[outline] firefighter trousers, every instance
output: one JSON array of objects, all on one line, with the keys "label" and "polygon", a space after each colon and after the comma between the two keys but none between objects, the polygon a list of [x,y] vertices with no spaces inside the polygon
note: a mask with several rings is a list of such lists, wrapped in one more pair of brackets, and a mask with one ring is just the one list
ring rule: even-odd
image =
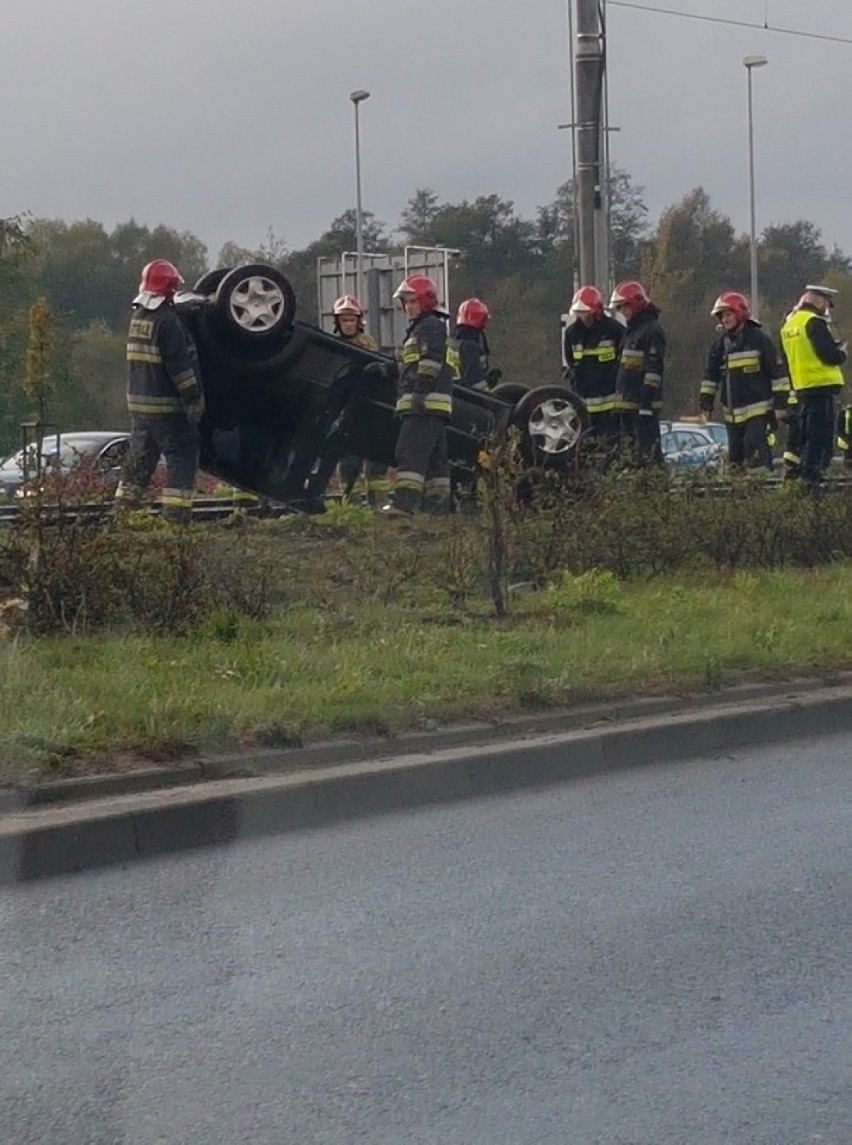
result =
[{"label": "firefighter trousers", "polygon": [[415,512],[421,509],[435,513],[448,512],[451,506],[450,490],[451,486],[446,417],[430,414],[411,414],[403,416],[396,447],[396,480],[394,492],[394,507],[405,512]]},{"label": "firefighter trousers", "polygon": [[660,429],[659,416],[656,412],[642,413],[638,411],[619,411],[620,436],[619,455],[621,461],[641,468],[664,465],[660,441]]},{"label": "firefighter trousers", "polygon": [[787,436],[783,455],[785,480],[793,480],[801,477],[801,462],[802,440],[801,418],[800,407],[788,407]]},{"label": "firefighter trousers", "polygon": [[772,469],[772,453],[767,440],[767,415],[762,413],[741,423],[727,424],[728,460],[730,465],[752,469],[761,468]]},{"label": "firefighter trousers", "polygon": [[810,394],[806,391],[798,391],[799,406],[801,413],[801,432],[802,436],[801,469],[802,476],[807,485],[815,487],[822,483],[833,454],[835,427],[834,394],[830,393],[818,393]]},{"label": "firefighter trousers", "polygon": [[584,454],[595,461],[601,468],[607,468],[619,453],[620,436],[619,417],[615,411],[602,411],[589,414],[589,422],[584,441]]},{"label": "firefighter trousers", "polygon": [[363,459],[353,455],[349,455],[342,458],[339,463],[339,475],[344,495],[350,489],[350,496],[363,472],[365,481],[367,500],[370,505],[377,503],[379,499],[386,496],[390,490],[390,485],[387,478],[387,466],[383,463]]},{"label": "firefighter trousers", "polygon": [[590,413],[587,433],[589,438],[599,447],[607,449],[612,448],[619,438],[619,422],[618,415],[613,411],[606,411]]},{"label": "firefighter trousers", "polygon": [[198,470],[199,450],[199,433],[197,427],[191,425],[183,415],[146,416],[134,415],[131,420],[130,448],[116,496],[120,500],[139,501],[150,483],[161,456],[165,458],[166,468],[165,486],[160,493],[161,511],[164,517],[177,523],[188,523],[191,518],[192,499]]}]

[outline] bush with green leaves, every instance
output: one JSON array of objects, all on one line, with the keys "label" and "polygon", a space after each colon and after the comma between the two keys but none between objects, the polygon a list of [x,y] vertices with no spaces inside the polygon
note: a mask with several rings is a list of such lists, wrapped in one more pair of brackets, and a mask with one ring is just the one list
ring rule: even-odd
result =
[{"label": "bush with green leaves", "polygon": [[105,629],[124,629],[135,632],[180,634],[198,630],[216,616],[236,615],[262,619],[269,609],[273,561],[257,538],[201,528],[177,529],[161,519],[144,514],[122,516],[95,525],[85,517],[45,513],[35,504],[23,507],[17,522],[3,533],[0,542],[0,583],[6,595],[20,598],[26,605],[27,628],[34,633],[82,633]]}]

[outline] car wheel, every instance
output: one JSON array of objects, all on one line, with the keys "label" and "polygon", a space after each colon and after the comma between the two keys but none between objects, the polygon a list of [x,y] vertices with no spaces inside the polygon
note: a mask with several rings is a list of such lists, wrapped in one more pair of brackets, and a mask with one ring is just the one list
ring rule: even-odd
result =
[{"label": "car wheel", "polygon": [[222,281],[230,272],[232,268],[226,267],[209,271],[199,278],[194,287],[194,292],[209,298],[215,295]]},{"label": "car wheel", "polygon": [[529,392],[529,387],[521,383],[514,383],[509,382],[501,383],[489,392],[491,396],[514,406]]},{"label": "car wheel", "polygon": [[582,435],[588,425],[588,414],[583,400],[565,387],[550,385],[531,390],[517,403],[512,415],[512,423],[521,431],[521,449],[529,465],[560,469],[568,466],[573,459]]},{"label": "car wheel", "polygon": [[294,291],[288,279],[274,268],[263,264],[248,264],[227,272],[218,285],[214,305],[214,310],[221,328],[231,341],[244,346],[260,346],[275,342],[292,326],[295,316],[296,303]]}]

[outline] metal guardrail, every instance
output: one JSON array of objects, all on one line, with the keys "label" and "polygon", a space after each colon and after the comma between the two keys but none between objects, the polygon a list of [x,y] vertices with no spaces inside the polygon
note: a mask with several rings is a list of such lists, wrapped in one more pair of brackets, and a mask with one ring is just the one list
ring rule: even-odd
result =
[{"label": "metal guardrail", "polygon": [[[204,523],[226,520],[238,514],[256,517],[272,518],[285,516],[299,511],[291,506],[276,502],[248,501],[244,498],[199,498],[193,500],[192,513],[193,522]],[[43,521],[62,520],[69,521],[77,519],[93,524],[101,523],[115,515],[117,503],[112,499],[62,505],[45,501],[40,507]],[[672,474],[670,489],[672,493],[686,492],[698,496],[714,496],[737,495],[744,487],[735,480],[715,480],[703,484],[695,481],[690,474],[676,475]],[[827,493],[837,493],[852,490],[852,474],[829,475],[824,488]],[[22,507],[18,502],[0,503],[0,525],[14,523],[21,515]],[[772,475],[762,479],[760,486],[766,489],[780,489],[785,483],[781,476]],[[146,512],[153,516],[160,515],[160,506],[155,500],[141,507],[137,512]],[[340,495],[332,493],[325,498],[330,503],[340,500]],[[755,488],[756,483],[748,486]]]},{"label": "metal guardrail", "polygon": [[[285,505],[248,502],[244,499],[224,498],[197,498],[193,501],[192,512],[193,520],[203,522],[227,519],[239,513],[251,516],[282,516],[293,511]],[[94,501],[63,504],[45,501],[39,506],[42,518],[47,521],[62,519],[68,521],[77,519],[92,524],[101,523],[115,515],[117,503],[113,500]],[[0,524],[10,524],[18,520],[24,507],[14,502],[0,505]],[[154,501],[145,504],[135,511],[155,516],[160,514],[160,505]],[[33,506],[27,504],[25,511],[29,512]]]}]

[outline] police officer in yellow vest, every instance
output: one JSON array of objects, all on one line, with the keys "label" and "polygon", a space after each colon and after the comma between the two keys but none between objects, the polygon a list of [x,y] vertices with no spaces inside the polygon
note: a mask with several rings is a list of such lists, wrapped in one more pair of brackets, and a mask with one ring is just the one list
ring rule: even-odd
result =
[{"label": "police officer in yellow vest", "polygon": [[824,286],[808,285],[795,309],[787,316],[781,329],[781,348],[800,412],[802,441],[801,454],[801,471],[803,479],[810,488],[815,489],[821,485],[832,456],[835,428],[834,399],[845,383],[841,367],[847,360],[846,346],[836,339],[831,328],[831,311],[837,291]]}]

